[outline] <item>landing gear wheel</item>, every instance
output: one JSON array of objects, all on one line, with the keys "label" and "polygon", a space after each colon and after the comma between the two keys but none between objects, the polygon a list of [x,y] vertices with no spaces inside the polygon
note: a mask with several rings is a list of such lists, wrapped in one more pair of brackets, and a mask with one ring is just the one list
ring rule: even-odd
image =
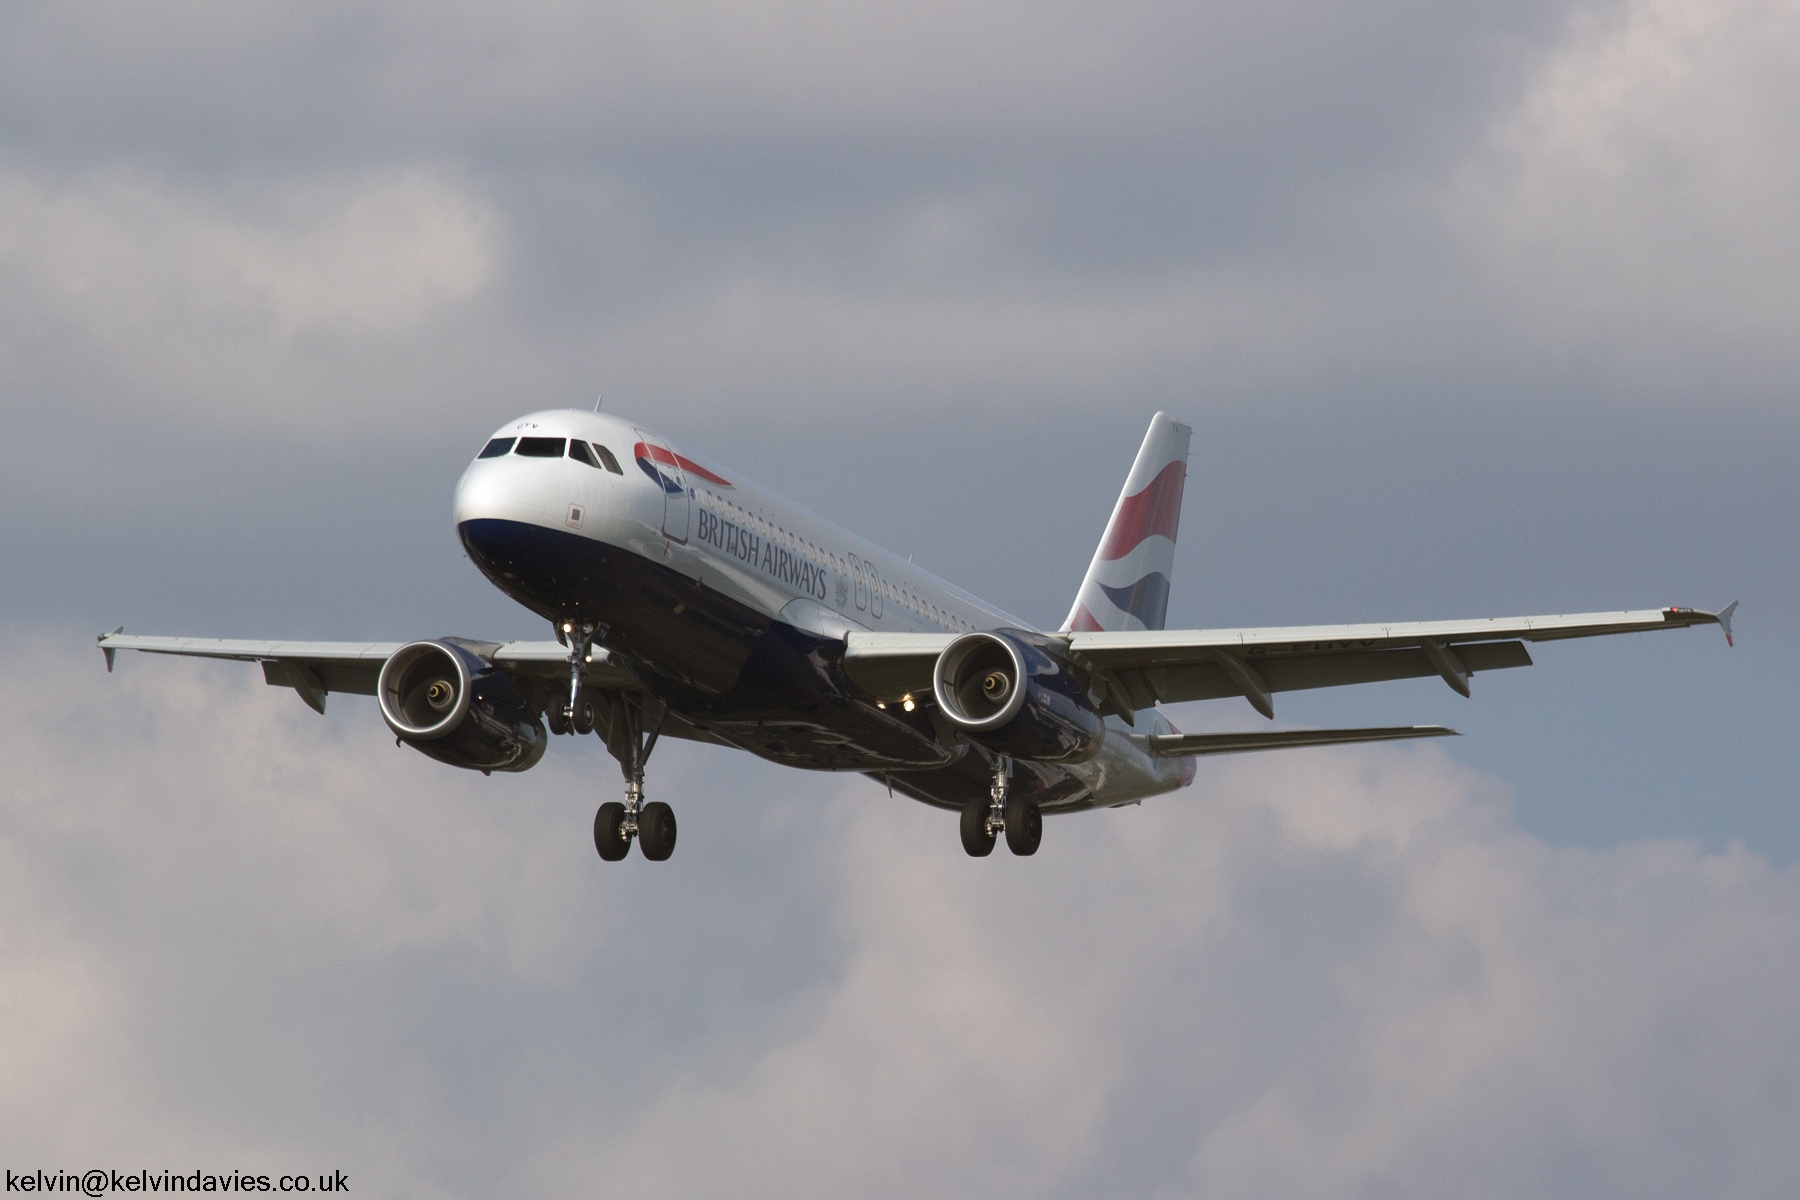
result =
[{"label": "landing gear wheel", "polygon": [[625,830],[625,808],[622,803],[610,802],[600,806],[595,819],[594,832],[596,848],[601,859],[608,861],[620,861],[627,855],[632,841]]},{"label": "landing gear wheel", "polygon": [[639,844],[644,857],[652,861],[668,860],[675,848],[677,832],[675,816],[669,804],[660,801],[645,804],[639,816]]},{"label": "landing gear wheel", "polygon": [[990,804],[986,798],[971,800],[963,809],[961,816],[961,837],[965,851],[972,857],[983,857],[991,854],[996,842],[996,835],[989,826]]},{"label": "landing gear wheel", "polygon": [[1038,805],[1028,800],[1014,799],[1006,805],[1004,816],[1006,841],[1011,852],[1017,856],[1030,856],[1036,852],[1041,842],[1043,829],[1043,818]]},{"label": "landing gear wheel", "polygon": [[551,705],[545,712],[546,723],[551,734],[556,735],[564,735],[569,733],[570,727],[567,706],[557,703]]},{"label": "landing gear wheel", "polygon": [[584,736],[593,732],[595,727],[595,713],[593,704],[590,700],[583,698],[575,706],[571,726],[574,733]]}]

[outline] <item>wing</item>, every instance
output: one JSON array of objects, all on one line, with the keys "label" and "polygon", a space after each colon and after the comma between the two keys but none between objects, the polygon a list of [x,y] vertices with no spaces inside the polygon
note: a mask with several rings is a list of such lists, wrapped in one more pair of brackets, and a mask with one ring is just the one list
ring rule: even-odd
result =
[{"label": "wing", "polygon": [[[261,663],[267,684],[293,687],[310,706],[322,713],[328,693],[375,695],[381,667],[404,642],[367,642],[260,641],[127,635],[117,630],[98,638],[110,671],[119,650]],[[554,641],[466,644],[521,681],[566,692],[568,676],[568,649]],[[640,690],[629,668],[598,647],[589,656],[584,678],[590,687],[613,690]]]},{"label": "wing", "polygon": [[1405,726],[1373,728],[1263,731],[1231,733],[1153,735],[1148,740],[1151,753],[1158,757],[1182,757],[1330,745],[1449,736],[1458,736],[1457,731],[1441,726]]},{"label": "wing", "polygon": [[[1466,696],[1473,673],[1532,664],[1525,643],[1712,624],[1723,626],[1729,643],[1734,603],[1715,613],[1680,607],[1624,612],[1461,621],[1217,630],[1059,633],[1073,661],[1091,672],[1100,709],[1125,716],[1154,704],[1242,696],[1267,717],[1273,715],[1273,693],[1435,675]],[[956,635],[851,632],[847,638],[845,667],[855,683],[883,699],[929,692],[936,658]]]}]

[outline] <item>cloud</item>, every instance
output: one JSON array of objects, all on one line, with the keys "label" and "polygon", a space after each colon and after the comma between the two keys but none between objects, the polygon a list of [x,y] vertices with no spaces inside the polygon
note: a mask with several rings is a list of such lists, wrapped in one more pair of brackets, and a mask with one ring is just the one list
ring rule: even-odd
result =
[{"label": "cloud", "polygon": [[65,178],[17,169],[0,174],[0,263],[15,292],[10,303],[20,308],[49,307],[99,336],[126,324],[168,333],[221,324],[281,339],[314,332],[360,335],[391,333],[421,319],[435,307],[467,300],[488,283],[498,256],[494,213],[464,186],[420,170],[383,172],[358,178],[303,178],[210,192],[122,168]]},{"label": "cloud", "polygon": [[1517,106],[1497,114],[1481,152],[1453,177],[1454,223],[1506,294],[1507,311],[1519,332],[1563,353],[1601,347],[1615,368],[1639,379],[1669,374],[1717,382],[1722,372],[1762,384],[1793,376],[1800,296],[1800,241],[1790,217],[1800,199],[1800,173],[1790,149],[1800,89],[1800,13],[1776,0],[1637,0],[1576,9],[1564,37],[1542,60]]},{"label": "cloud", "polygon": [[[1031,6],[1002,1],[887,11],[787,0],[752,10],[709,2],[588,6],[541,2],[497,13],[476,5],[280,6],[252,15],[195,4],[179,22],[147,11],[105,20],[53,6],[26,9],[4,40],[15,69],[0,76],[24,113],[10,139],[21,162],[84,163],[101,176],[151,161],[209,232],[172,238],[175,260],[130,311],[223,310],[252,327],[231,341],[173,322],[156,344],[134,344],[121,375],[173,408],[203,393],[255,394],[288,435],[297,410],[386,414],[396,430],[423,411],[462,410],[503,384],[551,395],[639,394],[702,412],[755,403],[820,413],[854,400],[928,399],[999,406],[1090,404],[1096,394],[1295,391],[1351,368],[1392,366],[1383,338],[1438,300],[1412,298],[1392,242],[1412,236],[1382,213],[1395,167],[1429,155],[1433,122],[1473,123],[1485,42],[1539,17],[1476,7],[1419,21],[1422,6],[1216,5]],[[376,232],[314,272],[312,254],[292,251],[283,196],[442,155],[452,146],[459,173],[430,172],[431,210],[457,254]],[[510,295],[442,337],[372,357],[263,343],[266,330],[398,330],[478,289],[500,224]],[[287,387],[257,386],[256,354]],[[74,303],[77,318],[118,318],[102,305]]]},{"label": "cloud", "polygon": [[1781,1195],[1800,1181],[1791,1135],[1800,1101],[1800,870],[1667,841],[1596,851],[1547,848],[1513,826],[1504,788],[1425,748],[1323,751],[1216,761],[1190,791],[1133,810],[1054,820],[1036,860],[967,860],[946,815],[886,797],[868,782],[792,774],[715,751],[659,749],[651,789],[678,802],[684,842],[671,864],[602,867],[585,841],[588,813],[618,778],[596,746],[560,744],[543,767],[513,780],[457,773],[392,745],[371,705],[340,699],[324,721],[247,670],[129,657],[104,678],[96,653],[56,650],[53,631],[12,629],[0,711],[9,775],[0,812],[0,1152],[12,1164],[205,1158],[267,1170],[340,1168],[391,1195],[476,1195],[592,1184],[653,1196],[985,1193],[1340,1196],[1358,1194],[1583,1195]]},{"label": "cloud", "polygon": [[359,415],[379,419],[387,376],[459,325],[505,267],[505,220],[476,187],[448,171],[406,166],[215,182],[116,165],[74,172],[15,166],[0,171],[0,358],[8,363],[14,388],[58,400],[68,416],[95,415],[96,424],[161,427],[207,417],[230,427],[307,428]]},{"label": "cloud", "polygon": [[[860,9],[793,4],[11,6],[0,20],[0,360],[9,402],[53,427],[8,465],[6,606],[203,634],[495,632],[525,620],[454,556],[442,500],[462,460],[506,417],[594,395],[892,542],[1035,605],[1072,587],[1086,552],[1148,413],[1163,404],[1209,427],[1190,502],[1197,615],[1470,604],[1743,574],[1788,533],[1782,424],[1629,426],[1468,414],[1527,393],[1569,405],[1651,389],[1744,407],[1793,383],[1793,14],[1775,3],[960,6]],[[349,1170],[359,1191],[442,1197],[604,1189],[681,1194],[1383,1195],[1786,1195],[1797,1190],[1800,869],[1672,841],[1557,850],[1518,830],[1503,786],[1426,747],[1323,751],[1208,763],[1196,789],[1134,810],[1054,821],[1037,859],[967,861],[948,817],[847,781],[675,744],[657,750],[651,793],[677,802],[682,846],[670,864],[598,864],[586,825],[619,778],[591,738],[517,779],[460,774],[393,745],[370,702],[336,697],[325,720],[244,668],[127,657],[115,676],[63,625],[0,628],[0,1155],[10,1164]],[[1542,810],[1629,813],[1733,832],[1786,805],[1791,671],[1774,642],[1689,681],[1732,702],[1663,713],[1760,794],[1686,795],[1698,765],[1644,797],[1612,778],[1591,797],[1558,792],[1557,750],[1514,761]],[[1573,683],[1544,658],[1545,685],[1619,726],[1668,677],[1619,659]],[[1523,736],[1542,717],[1504,683],[1485,703]],[[1792,570],[1768,567],[1756,611],[1780,614]],[[969,538],[971,494],[996,541]]]},{"label": "cloud", "polygon": [[21,117],[7,130],[5,356],[19,386],[94,414],[204,414],[242,428],[326,440],[354,417],[368,435],[412,437],[426,413],[491,427],[496,394],[579,404],[601,391],[686,415],[758,408],[812,416],[882,401],[1044,412],[1132,397],[1154,407],[1192,398],[1314,412],[1464,394],[1497,371],[1535,377],[1529,392],[1641,391],[1645,378],[1765,392],[1789,378],[1792,176],[1781,153],[1796,44],[1786,11],[1772,3],[1490,6],[1128,5],[1104,11],[997,3],[877,13],[796,1],[748,10],[710,3],[589,6],[286,6],[251,14],[195,5],[186,21],[26,6],[9,27],[3,88]]}]

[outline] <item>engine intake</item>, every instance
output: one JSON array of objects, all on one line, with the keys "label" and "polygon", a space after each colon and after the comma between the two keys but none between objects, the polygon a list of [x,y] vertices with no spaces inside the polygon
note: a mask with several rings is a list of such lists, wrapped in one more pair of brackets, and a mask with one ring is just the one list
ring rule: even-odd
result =
[{"label": "engine intake", "polygon": [[995,752],[1033,761],[1080,762],[1096,755],[1104,737],[1104,721],[1087,700],[1087,690],[1074,668],[1039,644],[1047,640],[1015,630],[969,633],[953,641],[940,655],[934,669],[933,690],[940,710],[969,740]]},{"label": "engine intake", "polygon": [[548,737],[536,714],[530,709],[509,676],[456,639],[408,643],[389,658],[380,672],[377,693],[384,720],[400,739],[426,755],[454,766],[485,771],[523,771],[535,765],[544,755]]}]

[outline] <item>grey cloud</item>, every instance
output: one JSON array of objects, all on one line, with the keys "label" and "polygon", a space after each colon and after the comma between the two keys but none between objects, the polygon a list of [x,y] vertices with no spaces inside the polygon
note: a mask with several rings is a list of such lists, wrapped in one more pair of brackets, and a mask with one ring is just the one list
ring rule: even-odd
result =
[{"label": "grey cloud", "polygon": [[[1693,54],[1678,53],[1690,9],[1647,0],[1570,23],[1566,6],[1129,6],[1104,12],[996,5],[869,15],[798,4],[741,13],[706,6],[277,8],[254,16],[197,6],[96,17],[44,5],[15,10],[7,148],[23,178],[46,179],[64,208],[95,207],[80,182],[124,170],[170,180],[164,223],[132,228],[146,261],[168,265],[148,291],[242,308],[237,277],[199,272],[181,231],[214,227],[244,194],[304,196],[437,163],[433,186],[479,226],[480,280],[425,328],[349,348],[329,337],[281,347],[225,340],[169,304],[155,333],[68,377],[48,377],[26,331],[10,347],[27,380],[67,393],[137,392],[137,406],[182,411],[208,394],[245,396],[287,433],[322,432],[348,406],[393,433],[424,414],[483,413],[496,390],[639,393],[699,412],[752,403],[791,411],[923,395],[1014,407],[1027,395],[1067,408],[1107,388],[1158,397],[1202,392],[1308,411],[1341,406],[1347,373],[1399,393],[1458,391],[1471,375],[1601,369],[1657,400],[1701,376],[1753,404],[1792,379],[1778,216],[1788,208],[1778,148],[1788,44],[1778,12],[1747,3],[1708,11]],[[363,280],[288,263],[283,288],[250,294],[247,314],[324,280],[353,286],[366,312],[392,309],[366,283],[451,271],[452,248],[394,273],[373,257]],[[1722,210],[1748,180],[1755,212],[1709,223],[1703,244],[1682,235],[1696,205]],[[1722,118],[1647,137],[1641,112],[1683,111],[1691,99]],[[29,291],[12,299],[24,332],[45,321]],[[85,362],[91,345],[52,337],[60,362]],[[1688,168],[1672,182],[1656,174],[1671,145]],[[1614,181],[1594,205],[1595,171]]]},{"label": "grey cloud", "polygon": [[[837,212],[915,197],[1023,186],[1039,210],[1081,198],[1080,240],[1047,231],[1030,249],[1037,257],[1057,257],[1097,235],[1110,241],[1174,198],[1184,224],[1235,203],[1238,192],[1347,167],[1358,178],[1418,139],[1409,132],[1419,113],[1473,112],[1468,69],[1500,31],[1543,24],[1535,9],[1391,5],[1383,8],[1258,7],[1122,6],[1106,10],[982,4],[882,15],[794,3],[740,13],[707,5],[528,6],[506,12],[398,4],[376,7],[299,6],[228,15],[189,5],[92,17],[45,5],[16,9],[13,143],[23,149],[54,130],[57,157],[183,161],[212,172],[277,170],[459,152],[499,175],[537,166],[577,167],[643,181],[671,211],[698,207],[713,231],[756,217],[757,231],[828,196]],[[1204,195],[1182,186],[1198,169]]]}]

